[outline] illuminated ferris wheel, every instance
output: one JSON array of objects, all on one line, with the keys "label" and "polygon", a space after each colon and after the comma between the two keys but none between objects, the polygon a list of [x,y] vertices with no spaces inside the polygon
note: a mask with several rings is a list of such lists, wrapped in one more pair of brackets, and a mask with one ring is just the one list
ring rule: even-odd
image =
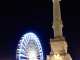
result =
[{"label": "illuminated ferris wheel", "polygon": [[22,36],[20,41],[19,42],[19,43],[17,47],[16,56],[16,60],[43,60],[43,53],[41,45],[39,40],[37,36],[33,33],[27,33]]}]

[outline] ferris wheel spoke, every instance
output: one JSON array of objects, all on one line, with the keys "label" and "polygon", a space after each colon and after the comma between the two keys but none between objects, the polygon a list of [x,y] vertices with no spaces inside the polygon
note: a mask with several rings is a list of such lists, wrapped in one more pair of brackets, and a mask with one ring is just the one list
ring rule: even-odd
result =
[{"label": "ferris wheel spoke", "polygon": [[25,53],[25,52],[22,48],[21,51]]},{"label": "ferris wheel spoke", "polygon": [[27,56],[28,54],[28,52],[25,52],[21,51],[22,53],[23,54]]},{"label": "ferris wheel spoke", "polygon": [[28,44],[28,41],[26,39],[26,44]]},{"label": "ferris wheel spoke", "polygon": [[24,44],[26,47],[26,42],[24,38]]},{"label": "ferris wheel spoke", "polygon": [[27,59],[20,59],[23,60],[29,60]]},{"label": "ferris wheel spoke", "polygon": [[24,55],[26,55],[26,53],[22,52],[20,52]]},{"label": "ferris wheel spoke", "polygon": [[20,59],[23,60],[29,60],[29,58],[27,59]]},{"label": "ferris wheel spoke", "polygon": [[26,47],[22,44],[21,44],[24,49]]},{"label": "ferris wheel spoke", "polygon": [[26,56],[21,54],[19,56],[27,58],[30,56]]},{"label": "ferris wheel spoke", "polygon": [[22,49],[16,49],[20,52],[24,52],[24,53],[26,52]]},{"label": "ferris wheel spoke", "polygon": [[[23,50],[19,51],[16,53],[21,53],[25,55],[26,55],[26,52]],[[18,50],[20,50],[19,48]]]},{"label": "ferris wheel spoke", "polygon": [[39,40],[36,35],[32,33],[28,33],[28,34],[23,35],[20,41],[19,42],[17,52],[17,56],[19,56],[19,60],[28,60],[32,59],[37,60],[43,60],[43,54],[41,45]]}]

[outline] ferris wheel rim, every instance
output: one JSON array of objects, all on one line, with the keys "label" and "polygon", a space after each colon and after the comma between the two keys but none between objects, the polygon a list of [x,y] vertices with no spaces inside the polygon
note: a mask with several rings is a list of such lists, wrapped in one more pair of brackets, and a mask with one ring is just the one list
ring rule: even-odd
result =
[{"label": "ferris wheel rim", "polygon": [[[44,60],[43,55],[42,47],[40,41],[37,36],[33,33],[28,33],[24,34],[21,38],[19,42],[21,44],[25,41],[21,39],[24,39],[30,34],[35,36],[37,38],[32,41],[34,41],[38,43],[37,44],[38,47],[40,47],[42,53],[40,54],[42,55],[41,60]],[[30,40],[31,39],[28,39],[28,43]],[[20,51],[21,53],[21,49],[20,47]],[[20,58],[18,59],[20,60]],[[31,35],[31,37],[32,37],[32,36]],[[37,41],[38,41],[39,42],[37,42]],[[22,48],[22,45],[21,46]],[[18,48],[17,47],[17,49],[18,49]],[[20,53],[19,52],[19,54],[20,54]],[[20,56],[19,55],[19,57],[20,57]]]}]

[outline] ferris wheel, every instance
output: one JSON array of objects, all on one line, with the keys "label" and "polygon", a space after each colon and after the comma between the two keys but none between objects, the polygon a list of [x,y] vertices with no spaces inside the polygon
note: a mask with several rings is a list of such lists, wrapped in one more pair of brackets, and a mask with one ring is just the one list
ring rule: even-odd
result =
[{"label": "ferris wheel", "polygon": [[43,53],[41,45],[39,40],[37,36],[33,33],[27,33],[23,35],[20,40],[17,47],[16,56],[16,60],[44,60],[43,57]]}]

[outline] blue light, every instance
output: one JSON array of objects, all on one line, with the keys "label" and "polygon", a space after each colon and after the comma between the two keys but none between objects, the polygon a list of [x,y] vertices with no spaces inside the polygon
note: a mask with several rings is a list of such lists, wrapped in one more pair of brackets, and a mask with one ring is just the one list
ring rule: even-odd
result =
[{"label": "blue light", "polygon": [[[37,56],[40,55],[40,58],[41,60],[45,60],[43,59],[43,51],[42,51],[42,48],[39,39],[38,38],[34,33],[30,32],[23,35],[20,40],[20,44],[18,44],[18,45],[20,48],[17,49],[17,51],[19,51],[19,52],[17,52],[17,54],[20,54],[16,56],[19,56],[19,60],[22,60],[22,58],[21,57],[25,57],[25,60],[26,58],[32,59],[30,58],[30,56],[29,56],[31,53],[27,53],[32,51],[31,48],[33,48],[34,49],[34,54],[36,54],[35,56],[37,60],[39,60],[37,59],[38,57]],[[37,50],[36,49],[35,46],[37,46]],[[31,44],[30,41],[33,41]],[[30,46],[33,46],[33,47],[30,47]],[[39,54],[36,53],[39,52]],[[33,45],[32,43],[34,43]],[[29,50],[29,51],[28,50]],[[38,50],[38,51],[37,51]],[[28,51],[28,52],[27,51]],[[33,58],[34,58],[34,57]]]}]

